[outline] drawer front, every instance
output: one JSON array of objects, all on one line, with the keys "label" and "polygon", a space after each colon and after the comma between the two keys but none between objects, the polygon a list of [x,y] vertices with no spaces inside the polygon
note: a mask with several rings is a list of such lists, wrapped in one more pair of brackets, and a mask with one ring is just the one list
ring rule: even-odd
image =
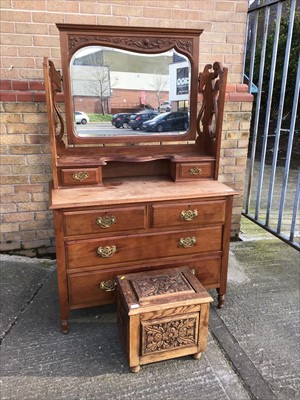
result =
[{"label": "drawer front", "polygon": [[197,278],[201,283],[205,287],[209,288],[210,287],[217,287],[220,285],[221,271],[221,256],[217,257],[214,257],[200,260],[195,266],[195,274]]},{"label": "drawer front", "polygon": [[221,251],[222,243],[222,226],[212,227],[182,232],[167,232],[163,234],[152,234],[146,235],[142,234],[135,236],[123,236],[99,239],[86,240],[67,242],[66,247],[67,252],[68,268],[73,269],[84,267],[99,266],[99,267],[113,264],[154,259],[155,260],[166,257],[171,257],[186,256],[190,254],[195,254],[203,252],[217,251]]},{"label": "drawer front", "polygon": [[214,162],[205,162],[201,163],[180,163],[178,167],[179,167],[178,174],[178,178],[183,180],[198,179],[202,179],[213,178],[214,168]]},{"label": "drawer front", "polygon": [[79,212],[81,211],[64,212],[63,216],[64,218],[64,227],[66,235],[75,235],[95,233],[102,233],[141,229],[145,229],[146,225],[146,214],[145,207],[136,207],[134,208],[124,208],[106,209],[86,211]]},{"label": "drawer front", "polygon": [[61,169],[60,172],[61,184],[65,186],[80,186],[84,185],[97,184],[101,183],[101,179],[100,172],[99,168],[87,168],[83,169]]},{"label": "drawer front", "polygon": [[[85,273],[73,273],[68,276],[69,297],[70,308],[79,308],[111,303],[116,302],[116,290],[115,279],[117,275],[121,275],[125,273],[125,270],[115,269],[117,270],[101,272],[96,271]],[[145,270],[145,268],[139,268],[135,270],[137,272]]]},{"label": "drawer front", "polygon": [[[80,273],[72,273],[68,275],[69,298],[70,306],[72,309],[78,308],[87,307],[116,302],[116,287],[114,284],[115,277],[118,275],[124,275],[128,273],[147,271],[150,269],[161,270],[167,268],[183,266],[183,262],[156,266],[152,268],[148,266],[129,267],[121,269],[117,268],[112,270],[96,271]],[[205,287],[218,287],[220,282],[221,258],[219,255],[214,257],[206,257],[197,261],[188,262],[184,264],[195,271],[196,276]]]},{"label": "drawer front", "polygon": [[191,225],[204,224],[224,223],[225,219],[225,200],[216,200],[214,201],[207,201],[191,203],[184,203],[177,205],[168,204],[162,205],[156,205],[152,206],[152,227],[157,228],[175,226],[183,226],[187,227]]}]

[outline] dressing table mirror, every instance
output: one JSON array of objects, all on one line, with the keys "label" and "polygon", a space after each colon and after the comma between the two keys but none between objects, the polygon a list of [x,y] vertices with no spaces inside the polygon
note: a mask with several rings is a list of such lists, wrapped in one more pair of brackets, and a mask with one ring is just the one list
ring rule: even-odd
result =
[{"label": "dressing table mirror", "polygon": [[[198,70],[201,29],[173,29],[57,24],[60,36],[62,70],[58,70],[50,60],[44,58],[44,74],[53,171],[53,181],[50,194],[50,207],[54,212],[58,281],[62,331],[69,331],[69,310],[115,302],[116,275],[127,273],[182,266],[190,267],[204,287],[218,289],[219,308],[223,306],[226,289],[232,201],[235,191],[217,181],[218,173],[227,70],[219,62],[206,66],[199,76]],[[83,112],[90,115],[129,114],[128,124],[123,128],[113,126],[110,119],[105,122],[76,123],[76,116]],[[62,113],[56,99],[58,93],[64,93],[64,113]],[[139,117],[144,118],[147,113],[151,116],[137,126],[130,122]],[[177,117],[176,124],[170,119]]]}]

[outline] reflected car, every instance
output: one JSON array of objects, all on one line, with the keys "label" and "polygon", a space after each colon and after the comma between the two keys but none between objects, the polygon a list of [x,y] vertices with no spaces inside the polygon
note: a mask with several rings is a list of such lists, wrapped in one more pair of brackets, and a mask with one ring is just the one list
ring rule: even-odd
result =
[{"label": "reflected car", "polygon": [[143,122],[143,131],[152,132],[176,131],[182,130],[186,131],[189,126],[189,114],[186,112],[166,112],[168,113],[161,114],[157,116],[150,121]]},{"label": "reflected car", "polygon": [[84,125],[88,123],[89,122],[89,118],[84,112],[76,111],[75,114],[75,120],[76,124],[82,124]]},{"label": "reflected car", "polygon": [[154,111],[144,111],[131,116],[129,121],[129,125],[133,130],[142,129],[143,123],[157,116],[158,114],[158,112]]},{"label": "reflected car", "polygon": [[113,125],[117,128],[129,128],[129,120],[132,114],[130,113],[117,113],[119,114],[114,114],[111,121],[112,125]]},{"label": "reflected car", "polygon": [[165,112],[171,111],[171,106],[170,102],[166,101],[162,103],[159,108],[160,108],[161,113],[162,112],[167,111]]}]

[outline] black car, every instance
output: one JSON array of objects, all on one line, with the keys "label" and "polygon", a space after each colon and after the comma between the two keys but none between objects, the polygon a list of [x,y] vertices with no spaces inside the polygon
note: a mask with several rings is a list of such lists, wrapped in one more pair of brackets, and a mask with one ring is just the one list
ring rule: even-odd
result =
[{"label": "black car", "polygon": [[146,131],[158,132],[169,131],[187,130],[189,126],[189,116],[187,112],[169,112],[158,115],[150,121],[143,122],[143,130]]},{"label": "black car", "polygon": [[129,122],[130,116],[133,114],[123,113],[119,113],[114,115],[113,116],[111,122],[116,128],[129,128]]},{"label": "black car", "polygon": [[129,122],[129,126],[134,130],[138,129],[142,129],[142,126],[144,122],[149,120],[157,116],[158,114],[158,112],[154,111],[144,111],[131,116]]}]

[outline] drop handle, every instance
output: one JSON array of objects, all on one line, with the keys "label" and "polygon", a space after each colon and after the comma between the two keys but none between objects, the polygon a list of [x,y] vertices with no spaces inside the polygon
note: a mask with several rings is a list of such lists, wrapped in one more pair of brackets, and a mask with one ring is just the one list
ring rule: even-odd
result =
[{"label": "drop handle", "polygon": [[112,215],[110,216],[106,216],[98,217],[96,220],[96,224],[100,226],[101,228],[106,229],[104,228],[109,228],[114,224],[115,224],[117,219],[116,216]]},{"label": "drop handle", "polygon": [[193,210],[182,210],[180,214],[181,219],[183,219],[185,221],[192,221],[196,219],[198,215],[198,213],[197,209]]},{"label": "drop handle", "polygon": [[116,290],[117,284],[117,282],[113,279],[114,280],[109,280],[100,282],[99,287],[100,289],[105,291],[107,292],[111,292],[115,290]]},{"label": "drop handle", "polygon": [[201,175],[202,171],[202,169],[197,167],[193,167],[189,169],[189,174],[193,176],[194,175]]},{"label": "drop handle", "polygon": [[195,246],[197,241],[195,236],[191,237],[181,238],[179,240],[179,247],[187,248],[191,248],[191,247]]},{"label": "drop handle", "polygon": [[84,171],[80,171],[73,173],[72,177],[73,179],[81,182],[89,178],[89,173]]},{"label": "drop handle", "polygon": [[115,245],[112,246],[98,247],[96,252],[98,256],[105,258],[107,258],[111,257],[115,254],[117,249]]}]

